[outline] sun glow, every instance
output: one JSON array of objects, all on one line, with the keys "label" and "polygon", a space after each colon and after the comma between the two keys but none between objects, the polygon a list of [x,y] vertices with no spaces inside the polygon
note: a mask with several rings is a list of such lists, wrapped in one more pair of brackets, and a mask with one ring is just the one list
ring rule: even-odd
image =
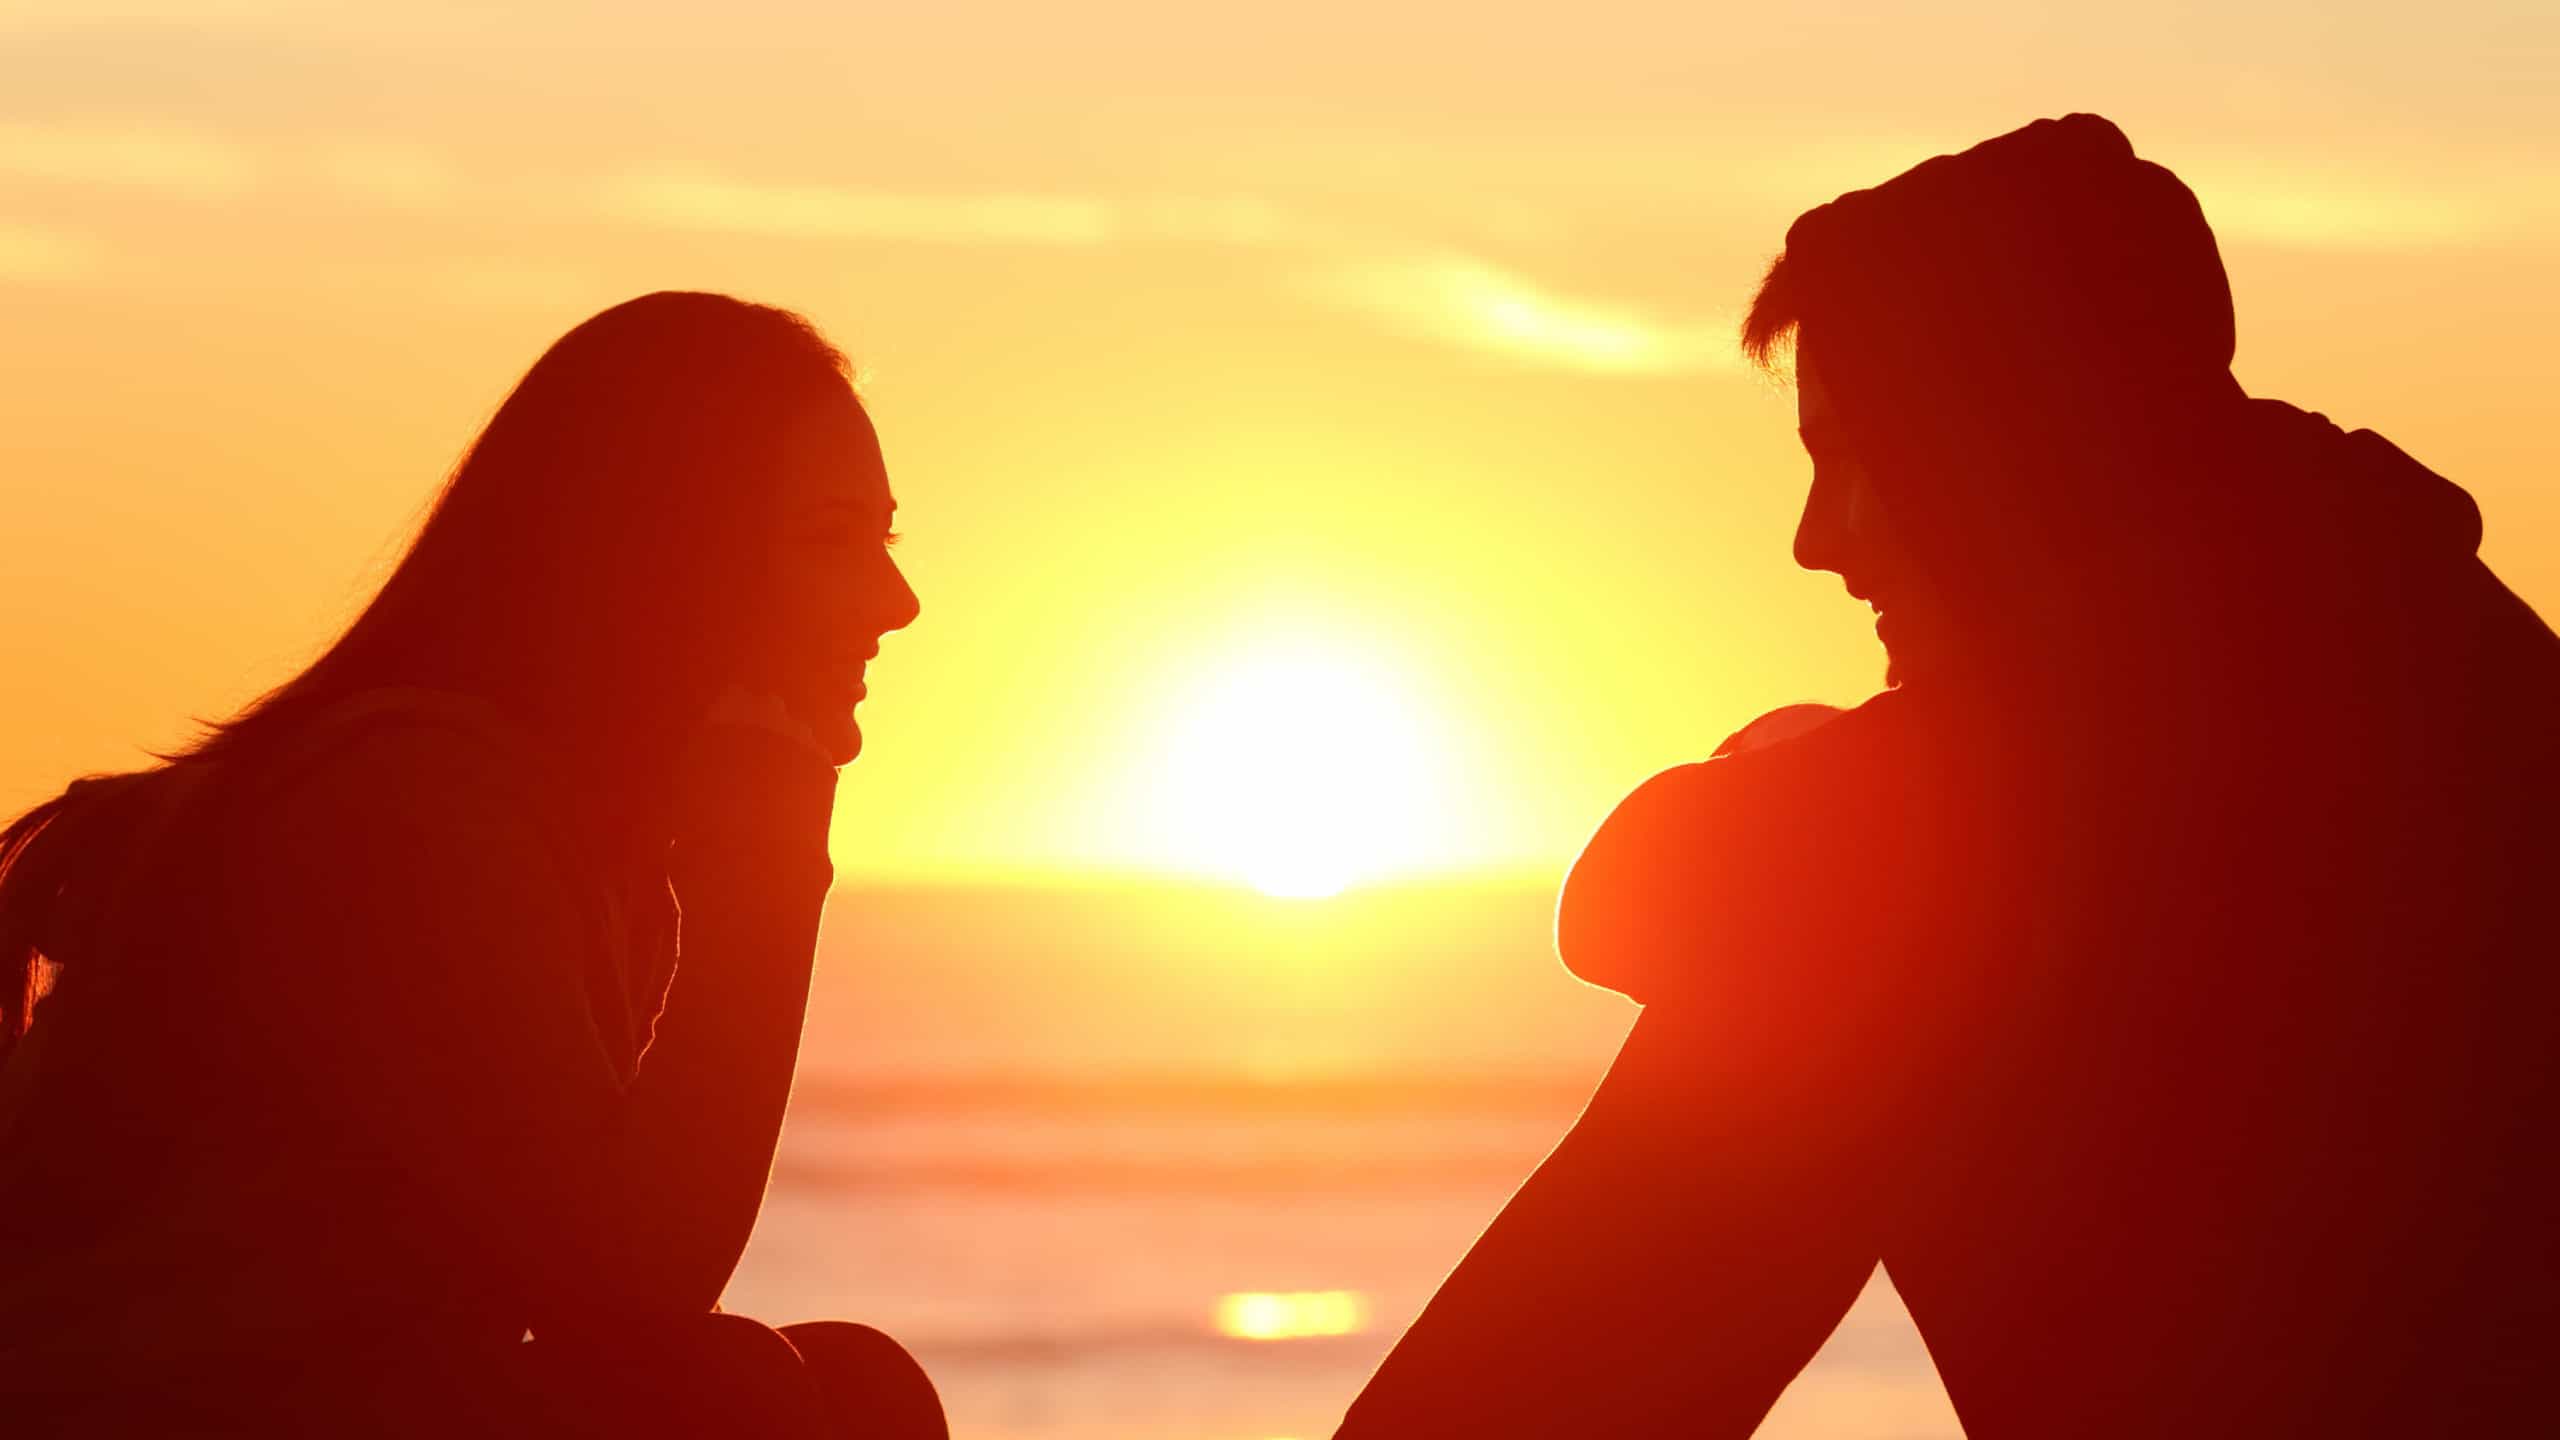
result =
[{"label": "sun glow", "polygon": [[1366,1325],[1366,1305],[1359,1293],[1347,1291],[1314,1292],[1248,1292],[1225,1295],[1218,1303],[1213,1323],[1217,1332],[1233,1338],[1262,1341],[1331,1337],[1359,1333]]},{"label": "sun glow", "polygon": [[1334,895],[1353,883],[1446,861],[1456,846],[1445,740],[1396,668],[1347,648],[1313,643],[1257,644],[1238,648],[1179,692],[1169,708],[1162,744],[1147,756],[1149,848],[1160,861],[1241,881],[1268,895],[1311,898]]}]

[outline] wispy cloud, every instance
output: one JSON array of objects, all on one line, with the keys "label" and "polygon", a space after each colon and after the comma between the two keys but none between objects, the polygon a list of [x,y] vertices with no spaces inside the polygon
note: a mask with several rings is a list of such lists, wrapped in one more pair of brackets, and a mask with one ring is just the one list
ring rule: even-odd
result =
[{"label": "wispy cloud", "polygon": [[1130,233],[1143,238],[1238,247],[1298,249],[1333,246],[1344,242],[1338,228],[1253,196],[1159,195],[1141,199],[1122,207]]},{"label": "wispy cloud", "polygon": [[48,28],[79,25],[183,25],[191,27],[242,24],[260,24],[310,18],[328,13],[326,0],[10,0],[0,6],[0,28]]},{"label": "wispy cloud", "polygon": [[2191,182],[2216,232],[2227,239],[2306,249],[2357,250],[2435,249],[2468,245],[2487,239],[2504,224],[2495,210],[2461,194],[2370,185],[2343,186],[2312,180],[2262,180],[2220,184],[2207,177]]},{"label": "wispy cloud", "polygon": [[941,244],[1099,247],[1132,244],[1206,245],[1267,251],[1307,274],[1317,293],[1404,334],[1528,362],[1597,373],[1650,374],[1693,372],[1729,366],[1735,349],[1729,322],[1665,320],[1634,306],[1560,294],[1487,261],[1456,252],[1413,252],[1391,240],[1358,235],[1257,198],[1167,195],[1118,197],[1021,192],[929,193],[822,184],[759,184],[706,176],[642,175],[608,181],[594,191],[598,213],[625,223],[787,238],[903,241]]},{"label": "wispy cloud", "polygon": [[271,19],[272,9],[266,6],[206,5],[209,15],[189,14],[189,7],[177,0],[162,0],[158,3],[116,3],[112,0],[93,5],[83,0],[5,0],[0,5],[0,32],[54,30],[82,27],[122,27],[167,25],[177,22],[216,23]]},{"label": "wispy cloud", "polygon": [[465,179],[445,151],[416,141],[361,133],[321,134],[284,143],[253,144],[215,133],[151,126],[110,128],[0,122],[0,179],[42,183],[150,189],[221,198],[255,188],[303,185],[383,208],[410,212],[444,208],[463,197]]},{"label": "wispy cloud", "polygon": [[[1261,252],[1336,303],[1402,334],[1528,363],[1602,374],[1690,373],[1731,365],[1730,325],[1717,319],[1665,319],[1634,304],[1563,294],[1492,262],[1460,252],[1417,250],[1395,237],[1359,233],[1250,195],[903,190],[830,183],[759,183],[706,174],[640,172],[571,187],[572,206],[586,217],[626,225],[771,238],[1001,247],[1203,246]],[[85,130],[0,122],[0,179],[137,186],[218,196],[256,186],[311,186],[395,213],[470,209],[486,198],[444,152],[428,145],[379,136],[323,135],[258,150],[214,135],[163,129]],[[64,273],[78,262],[67,243],[33,232],[10,232],[0,261],[12,276]],[[472,268],[458,284],[460,291],[496,296],[543,288],[548,279]]]},{"label": "wispy cloud", "polygon": [[873,239],[924,243],[1067,246],[1137,243],[1191,244],[1264,249],[1303,249],[1339,243],[1332,228],[1250,194],[1146,194],[1110,197],[1026,190],[962,192],[909,191],[824,183],[766,184],[702,175],[633,175],[604,182],[594,188],[595,210],[610,219],[655,226],[791,238]]},{"label": "wispy cloud", "polygon": [[254,183],[261,168],[251,151],[220,138],[195,132],[157,129],[87,130],[18,123],[0,123],[0,176],[42,181],[136,186],[209,194],[230,193]]},{"label": "wispy cloud", "polygon": [[56,281],[81,275],[94,267],[94,249],[86,239],[58,229],[0,219],[0,282],[39,283]]},{"label": "wispy cloud", "polygon": [[464,303],[508,306],[560,304],[564,298],[595,294],[603,283],[593,274],[571,264],[550,263],[513,257],[478,257],[435,266],[423,281],[423,289],[440,297]]},{"label": "wispy cloud", "polygon": [[391,139],[351,136],[324,139],[311,146],[309,162],[312,173],[330,187],[394,210],[421,212],[446,208],[458,197],[462,178],[445,154],[427,145]]},{"label": "wispy cloud", "polygon": [[1625,374],[1685,373],[1737,367],[1733,329],[1727,320],[1662,320],[1633,306],[1559,294],[1484,260],[1460,254],[1437,255],[1344,264],[1318,276],[1319,293],[1372,314],[1400,332],[1534,363],[1582,371]]},{"label": "wispy cloud", "polygon": [[611,216],[634,222],[693,229],[808,238],[865,238],[937,243],[984,243],[1076,246],[1106,243],[1122,230],[1121,217],[1109,203],[1085,197],[1015,193],[911,193],[812,184],[768,185],[709,178],[665,176],[624,178],[602,187],[602,209]]}]

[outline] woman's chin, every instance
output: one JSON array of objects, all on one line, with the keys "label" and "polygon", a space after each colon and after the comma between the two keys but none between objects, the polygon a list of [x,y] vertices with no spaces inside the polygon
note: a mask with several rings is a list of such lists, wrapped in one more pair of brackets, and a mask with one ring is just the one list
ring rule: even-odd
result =
[{"label": "woman's chin", "polygon": [[856,718],[848,712],[818,731],[817,738],[834,765],[840,766],[848,764],[855,760],[862,750],[863,737]]}]

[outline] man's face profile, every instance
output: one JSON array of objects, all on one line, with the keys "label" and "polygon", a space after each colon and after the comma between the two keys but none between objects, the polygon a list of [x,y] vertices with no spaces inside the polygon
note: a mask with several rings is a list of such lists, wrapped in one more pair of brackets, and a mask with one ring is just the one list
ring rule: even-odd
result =
[{"label": "man's face profile", "polygon": [[1867,601],[1877,614],[1876,631],[1888,655],[1887,685],[1901,685],[1938,650],[1944,617],[1936,596],[1895,533],[1867,469],[1848,441],[1820,371],[1808,362],[1810,353],[1799,337],[1796,372],[1800,436],[1815,471],[1794,543],[1794,556],[1801,567],[1839,574],[1852,597]]}]

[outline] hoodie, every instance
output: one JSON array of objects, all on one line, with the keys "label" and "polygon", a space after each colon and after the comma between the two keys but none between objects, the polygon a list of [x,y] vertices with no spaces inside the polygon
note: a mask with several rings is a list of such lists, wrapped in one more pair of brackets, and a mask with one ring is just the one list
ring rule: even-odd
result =
[{"label": "hoodie", "polygon": [[2474,1433],[2540,1398],[2536,1373],[2560,1335],[2560,1268],[2548,1226],[2560,1197],[2542,1159],[2560,1137],[2560,746],[2560,640],[2479,561],[2480,512],[2466,494],[2389,443],[2232,384],[2228,290],[2192,195],[2097,117],[2075,116],[2008,135],[1807,214],[1788,239],[1813,278],[1804,324],[1891,509],[1979,632],[1973,664],[1893,690],[1819,727],[1654,776],[1591,837],[1559,900],[1558,949],[1576,975],[1634,996],[1688,1037],[1697,1074],[1831,1157],[1925,1336],[1969,1435]]}]

